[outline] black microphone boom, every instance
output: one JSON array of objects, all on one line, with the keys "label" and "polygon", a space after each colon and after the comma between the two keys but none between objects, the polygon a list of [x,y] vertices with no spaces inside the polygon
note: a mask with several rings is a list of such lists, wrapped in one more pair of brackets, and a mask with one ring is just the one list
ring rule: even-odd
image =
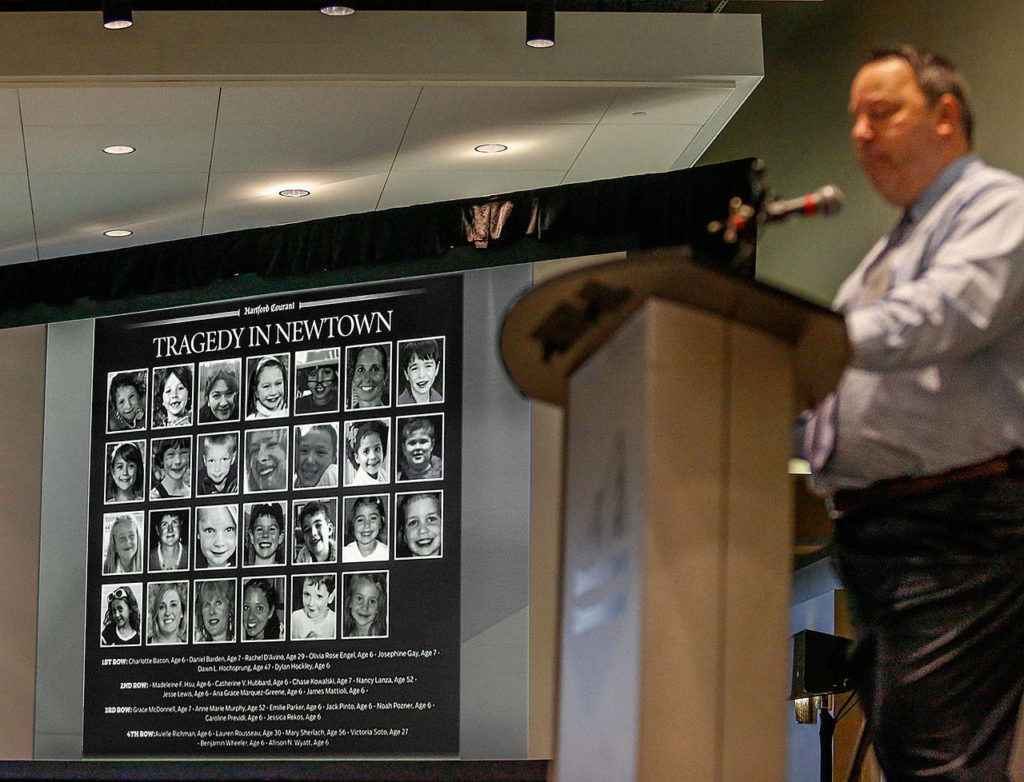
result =
[{"label": "black microphone boom", "polygon": [[767,203],[764,207],[764,222],[774,222],[783,220],[793,215],[811,216],[818,215],[834,215],[840,211],[844,197],[842,191],[834,185],[825,185],[817,190],[798,198],[786,200],[778,200]]}]

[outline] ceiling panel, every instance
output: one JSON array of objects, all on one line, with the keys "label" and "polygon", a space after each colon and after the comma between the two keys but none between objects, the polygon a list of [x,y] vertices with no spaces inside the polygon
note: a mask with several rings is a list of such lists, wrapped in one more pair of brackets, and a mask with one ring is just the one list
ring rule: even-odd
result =
[{"label": "ceiling panel", "polygon": [[[24,137],[30,168],[33,174],[64,173],[93,173],[104,175],[131,173],[188,171],[205,173],[209,170],[215,125],[211,123],[204,125],[152,125],[118,124],[76,126],[36,126]],[[103,148],[113,144],[126,144],[136,147],[136,152],[125,155],[111,155],[103,152]]]},{"label": "ceiling panel", "polygon": [[27,171],[23,136],[20,127],[10,124],[4,125],[0,123],[0,174],[21,174],[23,178]]},{"label": "ceiling panel", "polygon": [[566,178],[566,182],[578,182],[656,172],[668,170],[699,130],[699,126],[679,125],[602,125],[595,130]]},{"label": "ceiling panel", "polygon": [[222,125],[245,124],[262,125],[308,123],[343,123],[349,126],[372,128],[406,123],[416,105],[421,88],[417,86],[388,85],[318,84],[305,84],[280,85],[231,85],[223,88],[217,121]]},{"label": "ceiling panel", "polygon": [[[370,211],[375,209],[387,177],[385,173],[348,172],[302,172],[284,176],[277,174],[219,173],[211,176],[204,230],[208,234]],[[311,195],[304,198],[283,198],[278,195],[279,190],[296,186],[311,191]]]},{"label": "ceiling panel", "polygon": [[[415,120],[408,129],[395,162],[395,169],[400,171],[445,169],[490,171],[499,170],[567,170],[586,143],[594,128],[590,125],[507,125],[493,122],[476,124],[461,123],[449,129],[445,137],[418,127]],[[498,143],[508,146],[508,151],[496,154],[483,154],[473,151],[476,145]]]},{"label": "ceiling panel", "polygon": [[663,88],[634,89],[615,98],[602,119],[602,124],[665,124],[702,125],[709,120],[713,113],[732,92],[731,88],[692,87],[683,89]]},{"label": "ceiling panel", "polygon": [[378,208],[386,209],[445,200],[453,200],[555,186],[561,184],[564,171],[532,171],[498,170],[492,171],[470,170],[454,172],[446,170],[426,171],[393,171],[389,178]]},{"label": "ceiling panel", "polygon": [[0,173],[0,215],[0,264],[29,261],[36,259],[36,249],[34,229],[26,174],[22,170],[21,174],[10,174]]},{"label": "ceiling panel", "polygon": [[24,126],[106,126],[117,120],[136,125],[155,125],[210,124],[215,121],[219,91],[216,87],[188,86],[86,86],[71,87],[23,88],[19,90],[22,115]]},{"label": "ceiling panel", "polygon": [[212,167],[213,172],[238,172],[326,170],[388,171],[401,141],[404,125],[381,125],[375,129],[361,126],[352,127],[342,123],[335,124],[305,123],[294,119],[288,123],[268,126],[254,125],[218,125]]},{"label": "ceiling panel", "polygon": [[494,122],[497,117],[506,124],[596,124],[619,91],[613,88],[539,84],[515,86],[498,85],[484,86],[463,84],[425,87],[416,106],[415,124],[423,132],[445,133],[455,117],[459,123],[474,125]]}]

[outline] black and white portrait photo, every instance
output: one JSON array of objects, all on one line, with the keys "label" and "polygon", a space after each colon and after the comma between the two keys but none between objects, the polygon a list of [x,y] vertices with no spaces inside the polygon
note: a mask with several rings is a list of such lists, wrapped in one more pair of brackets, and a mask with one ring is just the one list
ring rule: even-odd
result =
[{"label": "black and white portrait photo", "polygon": [[340,349],[335,347],[295,352],[295,413],[302,415],[306,414],[339,412],[340,378]]},{"label": "black and white portrait photo", "polygon": [[131,646],[141,646],[142,615],[140,610],[142,589],[142,583],[119,583],[102,586],[101,594],[102,620],[100,630],[101,645],[106,646],[118,645]]},{"label": "black and white portrait photo", "polygon": [[192,364],[162,367],[153,370],[153,428],[167,428],[191,425],[192,421],[193,393],[193,377]]},{"label": "black and white portrait photo", "polygon": [[389,369],[391,362],[391,342],[346,347],[346,410],[351,410],[384,407],[391,405],[391,386]]},{"label": "black and white portrait photo", "polygon": [[144,430],[147,424],[148,370],[139,369],[108,374],[107,433]]},{"label": "black and white portrait photo", "polygon": [[246,420],[255,420],[284,417],[289,414],[289,354],[278,354],[248,358],[247,363]]},{"label": "black and white portrait photo", "polygon": [[155,500],[188,498],[192,496],[191,466],[192,462],[191,452],[192,440],[191,436],[158,438],[151,441],[151,480],[150,499]]},{"label": "black and white portrait photo", "polygon": [[199,380],[198,423],[203,424],[239,421],[240,415],[241,359],[236,358],[199,363]]},{"label": "black and white portrait photo", "polygon": [[396,494],[396,559],[437,558],[442,556],[443,528],[443,492],[439,491]]},{"label": "black and white portrait photo", "polygon": [[442,414],[401,417],[396,419],[397,440],[396,444],[397,462],[396,480],[400,482],[432,480],[442,479],[444,475],[443,448],[443,426],[444,418]]},{"label": "black and white portrait photo", "polygon": [[144,500],[146,479],[145,464],[145,440],[108,443],[106,447],[106,482],[105,503],[124,503]]},{"label": "black and white portrait photo", "polygon": [[433,337],[424,339],[398,341],[399,364],[398,369],[398,387],[399,391],[397,402],[398,406],[433,404],[444,402],[444,376],[443,369],[444,337]]}]

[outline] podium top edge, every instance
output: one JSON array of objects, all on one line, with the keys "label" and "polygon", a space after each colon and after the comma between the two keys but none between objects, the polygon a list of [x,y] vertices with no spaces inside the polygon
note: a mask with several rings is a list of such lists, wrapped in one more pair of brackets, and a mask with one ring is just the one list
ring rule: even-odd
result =
[{"label": "podium top edge", "polygon": [[687,248],[668,248],[629,254],[626,258],[584,267],[546,281],[524,293],[507,312],[500,336],[501,354],[509,375],[518,388],[528,396],[560,406],[567,404],[569,378],[620,326],[650,298],[659,298],[699,309],[777,337],[796,349],[795,367],[803,403],[812,404],[835,386],[846,364],[849,350],[844,321],[837,313],[762,282],[721,272],[693,261]]}]

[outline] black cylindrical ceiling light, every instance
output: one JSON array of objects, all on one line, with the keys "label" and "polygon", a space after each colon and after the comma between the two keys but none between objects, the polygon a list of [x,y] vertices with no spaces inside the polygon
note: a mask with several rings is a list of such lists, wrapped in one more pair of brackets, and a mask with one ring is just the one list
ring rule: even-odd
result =
[{"label": "black cylindrical ceiling light", "polygon": [[532,0],[527,8],[526,37],[526,45],[535,48],[547,48],[555,45],[555,0]]},{"label": "black cylindrical ceiling light", "polygon": [[124,29],[132,26],[133,23],[131,5],[130,0],[103,0],[102,4],[103,26],[108,29]]}]

